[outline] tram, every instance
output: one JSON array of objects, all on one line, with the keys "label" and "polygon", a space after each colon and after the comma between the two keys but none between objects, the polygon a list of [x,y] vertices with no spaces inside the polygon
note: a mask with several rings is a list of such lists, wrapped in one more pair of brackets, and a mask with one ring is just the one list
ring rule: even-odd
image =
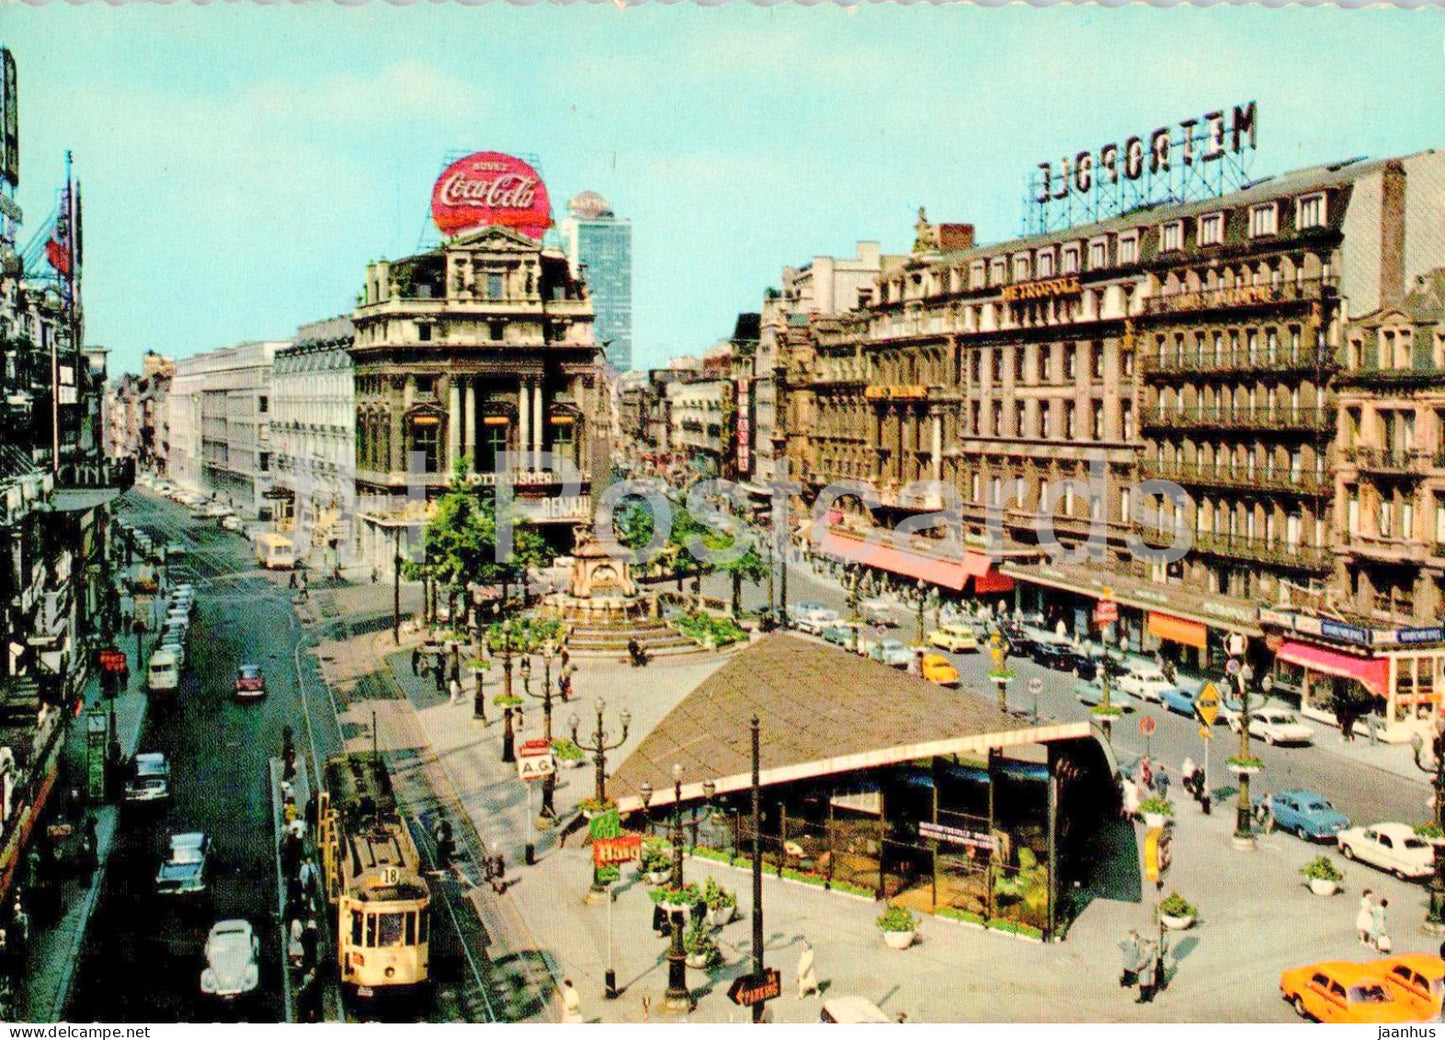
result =
[{"label": "tram", "polygon": [[340,980],[348,994],[364,999],[410,994],[427,984],[429,964],[429,887],[421,872],[418,852],[399,810],[385,762],[375,752],[332,756],[324,766],[324,788],[318,793],[315,835],[328,902],[335,908],[334,924]]}]

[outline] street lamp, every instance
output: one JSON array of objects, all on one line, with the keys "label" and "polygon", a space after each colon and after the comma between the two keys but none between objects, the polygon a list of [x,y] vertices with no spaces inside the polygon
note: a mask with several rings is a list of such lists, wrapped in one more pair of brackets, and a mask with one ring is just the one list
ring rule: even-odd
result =
[{"label": "street lamp", "polygon": [[918,579],[914,588],[916,603],[916,628],[915,645],[924,646],[924,614],[929,585],[922,579]]},{"label": "street lamp", "polygon": [[1445,733],[1437,720],[1436,733],[1432,741],[1433,764],[1422,759],[1424,740],[1418,732],[1412,735],[1411,742],[1415,766],[1421,771],[1428,774],[1433,773],[1434,807],[1434,824],[1438,832],[1432,839],[1434,872],[1429,885],[1429,908],[1424,926],[1426,931],[1437,933],[1445,932],[1445,858],[1442,854],[1442,837],[1445,833]]},{"label": "street lamp", "polygon": [[596,715],[596,727],[591,745],[582,743],[579,737],[579,718],[574,714],[570,715],[568,722],[573,741],[582,751],[594,754],[595,768],[595,800],[600,808],[606,805],[606,780],[605,765],[607,752],[616,750],[626,741],[630,724],[630,713],[624,709],[619,716],[622,727],[621,737],[614,743],[606,743],[609,735],[604,729],[603,716],[606,701],[599,697],[595,703]]},{"label": "street lamp", "polygon": [[[683,930],[688,916],[687,911],[672,910],[669,915],[671,924],[671,939],[668,954],[668,985],[664,1000],[664,1008],[669,1011],[685,1013],[691,1010],[692,1004],[686,981],[686,968]],[[683,887],[683,833],[681,807],[682,765],[675,764],[672,771],[674,782],[674,797],[671,836],[673,856],[671,888],[674,893],[680,893]]]},{"label": "street lamp", "polygon": [[[541,648],[544,664],[544,682],[541,694],[531,693],[527,679],[530,675],[530,668],[524,658],[524,691],[527,695],[542,702],[544,725],[544,737],[550,747],[553,740],[552,715],[553,710],[551,676],[551,663],[558,647],[554,641],[548,639]],[[543,780],[540,816],[549,822],[555,815],[554,804],[555,772],[546,775]]]},{"label": "street lamp", "polygon": [[1234,844],[1241,849],[1251,848],[1255,844],[1251,819],[1252,807],[1250,796],[1250,741],[1249,722],[1250,700],[1248,684],[1254,672],[1241,658],[1244,648],[1244,638],[1237,634],[1231,634],[1229,646],[1231,656],[1227,665],[1227,672],[1235,681],[1240,704],[1239,717],[1240,744],[1237,767],[1233,771],[1239,779],[1239,793],[1236,811],[1236,827],[1233,837]]}]

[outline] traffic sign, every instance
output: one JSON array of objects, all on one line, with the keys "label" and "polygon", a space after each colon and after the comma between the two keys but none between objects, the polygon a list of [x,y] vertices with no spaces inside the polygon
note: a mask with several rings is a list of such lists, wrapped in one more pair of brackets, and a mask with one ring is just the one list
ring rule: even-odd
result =
[{"label": "traffic sign", "polygon": [[728,992],[729,999],[739,1006],[748,1007],[779,997],[781,993],[781,980],[780,971],[775,968],[764,968],[763,973],[743,975],[735,979]]},{"label": "traffic sign", "polygon": [[1037,695],[1043,690],[1043,681],[1036,677],[1030,679],[1028,683],[1028,689],[1031,694]]},{"label": "traffic sign", "polygon": [[1197,716],[1205,726],[1212,726],[1215,722],[1219,712],[1221,699],[1217,687],[1211,682],[1205,682],[1194,702],[1194,709]]},{"label": "traffic sign", "polygon": [[1139,727],[1141,734],[1147,737],[1151,736],[1155,733],[1157,726],[1156,720],[1151,716],[1141,716],[1139,723]]},{"label": "traffic sign", "polygon": [[1226,674],[1232,677],[1236,675],[1240,670],[1240,662],[1236,659],[1231,659],[1226,662]]},{"label": "traffic sign", "polygon": [[1207,740],[1212,740],[1213,734],[1213,728],[1207,725],[1201,725],[1199,728],[1199,732],[1200,736]]},{"label": "traffic sign", "polygon": [[1100,626],[1113,623],[1118,620],[1118,605],[1117,601],[1102,599],[1096,603],[1093,614],[1095,623]]}]

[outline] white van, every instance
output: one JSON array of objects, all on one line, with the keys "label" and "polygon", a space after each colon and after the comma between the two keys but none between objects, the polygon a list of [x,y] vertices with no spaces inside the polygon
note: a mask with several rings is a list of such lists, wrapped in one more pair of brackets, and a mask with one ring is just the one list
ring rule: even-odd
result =
[{"label": "white van", "polygon": [[149,664],[147,680],[148,690],[154,693],[172,692],[178,690],[180,678],[180,668],[175,654],[165,650],[158,650],[152,654]]}]

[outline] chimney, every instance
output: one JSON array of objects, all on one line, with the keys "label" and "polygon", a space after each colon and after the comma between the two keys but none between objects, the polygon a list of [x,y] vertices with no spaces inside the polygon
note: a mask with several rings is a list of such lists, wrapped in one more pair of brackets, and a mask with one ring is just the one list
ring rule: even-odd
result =
[{"label": "chimney", "polygon": [[1405,225],[1406,173],[1402,162],[1396,160],[1389,163],[1382,171],[1381,180],[1380,249],[1381,253],[1379,294],[1381,307],[1399,307],[1403,301],[1405,276]]},{"label": "chimney", "polygon": [[951,223],[943,223],[936,226],[937,247],[942,252],[970,249],[974,244],[974,228],[973,224]]}]

